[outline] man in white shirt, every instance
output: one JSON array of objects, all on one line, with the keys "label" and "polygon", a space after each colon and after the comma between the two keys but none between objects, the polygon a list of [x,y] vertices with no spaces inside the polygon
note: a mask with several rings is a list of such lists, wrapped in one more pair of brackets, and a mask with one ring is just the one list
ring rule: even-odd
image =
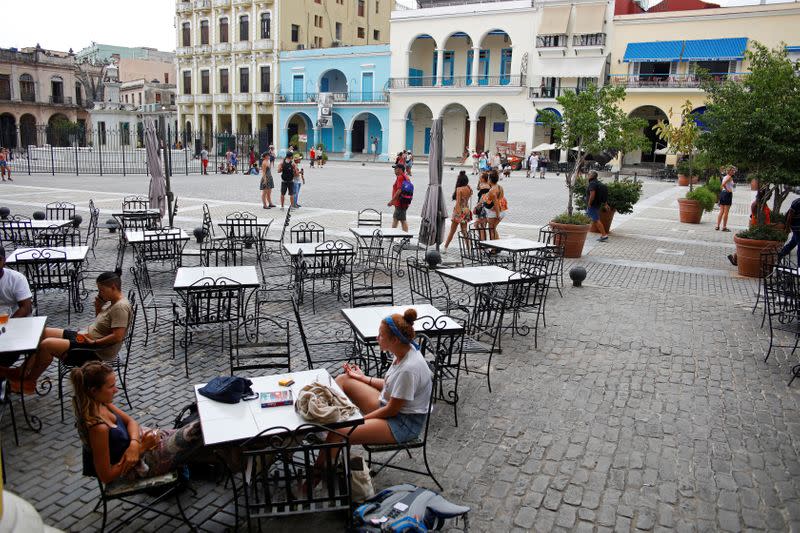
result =
[{"label": "man in white shirt", "polygon": [[[13,318],[28,317],[32,311],[32,294],[27,280],[24,275],[16,271],[5,268],[6,253],[4,248],[0,245],[0,314],[7,313]],[[10,355],[0,355],[0,376],[2,376],[3,367],[9,367],[17,361],[19,355],[8,354]]]}]

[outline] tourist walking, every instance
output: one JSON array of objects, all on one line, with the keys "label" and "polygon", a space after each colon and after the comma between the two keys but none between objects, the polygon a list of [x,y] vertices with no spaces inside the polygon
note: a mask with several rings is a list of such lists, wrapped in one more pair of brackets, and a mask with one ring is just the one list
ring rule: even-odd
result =
[{"label": "tourist walking", "polygon": [[201,165],[201,171],[202,175],[208,175],[207,169],[209,160],[209,156],[208,151],[206,146],[203,147],[200,153]]},{"label": "tourist walking", "polygon": [[527,168],[526,178],[530,178],[531,176],[535,177],[538,167],[538,160],[539,162],[538,153],[532,152],[528,159],[528,170]]},{"label": "tourist walking", "polygon": [[726,174],[722,179],[719,203],[720,209],[717,219],[715,230],[720,230],[720,224],[722,227],[721,231],[726,232],[730,231],[727,227],[729,212],[733,199],[734,177],[737,170],[733,165],[728,167]]},{"label": "tourist walking", "polygon": [[8,181],[13,181],[11,175],[10,156],[10,152],[5,148],[0,148],[0,175],[2,176],[2,180],[5,181],[7,176]]},{"label": "tourist walking", "polygon": [[586,210],[587,214],[592,220],[591,229],[600,234],[598,241],[603,242],[608,241],[608,234],[606,229],[600,219],[600,211],[607,201],[607,187],[599,181],[597,171],[590,171],[588,177],[586,204],[587,206]]},{"label": "tourist walking", "polygon": [[405,161],[406,173],[408,176],[412,176],[412,168],[414,161],[413,154],[409,151],[408,151],[405,157]]},{"label": "tourist walking", "polygon": [[472,217],[470,202],[473,192],[469,185],[469,179],[466,174],[463,170],[459,172],[452,198],[455,202],[451,220],[451,227],[447,238],[445,242],[444,250],[445,254],[455,234],[456,229],[460,227],[461,234],[465,237],[467,236],[467,226]]},{"label": "tourist walking", "polygon": [[478,151],[473,151],[471,157],[472,171],[472,175],[477,175],[479,172],[479,156],[477,152]]},{"label": "tourist walking", "polygon": [[482,198],[486,213],[486,222],[489,232],[489,240],[499,239],[499,234],[497,227],[504,217],[504,213],[508,207],[503,187],[499,185],[499,173],[494,170],[489,173],[489,182],[491,187],[487,193]]},{"label": "tourist walking", "polygon": [[278,169],[278,172],[281,177],[281,209],[284,209],[285,197],[288,193],[291,207],[294,203],[293,196],[294,178],[298,172],[296,164],[294,162],[292,153],[287,153],[284,158]]},{"label": "tourist walking", "polygon": [[408,175],[407,175],[405,166],[401,164],[395,164],[393,167],[395,171],[395,181],[392,188],[392,196],[387,206],[394,207],[392,228],[396,228],[399,223],[404,231],[408,231],[407,216],[407,210],[411,202],[413,195],[413,185]]},{"label": "tourist walking", "polygon": [[263,209],[270,209],[276,206],[271,202],[271,195],[274,188],[274,182],[272,174],[272,160],[269,152],[265,152],[262,156],[261,173],[260,187],[261,193],[262,205]]},{"label": "tourist walking", "polygon": [[377,136],[376,136],[372,138],[371,149],[373,156],[373,162],[377,160],[378,156],[378,140]]},{"label": "tourist walking", "polygon": [[477,186],[477,202],[473,212],[474,214],[474,227],[479,230],[479,235],[481,240],[485,240],[487,236],[485,231],[487,226],[487,210],[483,203],[483,197],[491,188],[491,184],[489,181],[489,172],[484,171],[480,174]]},{"label": "tourist walking", "polygon": [[302,157],[295,158],[295,163],[297,170],[294,177],[293,181],[294,207],[297,208],[301,207],[298,202],[299,198],[299,193],[301,185],[305,184],[304,173],[304,169],[302,163]]},{"label": "tourist walking", "polygon": [[541,154],[538,161],[539,175],[539,179],[545,179],[545,175],[549,162],[548,157],[543,154]]},{"label": "tourist walking", "polygon": [[313,168],[315,164],[316,155],[316,151],[314,147],[312,146],[309,152],[309,163],[311,168]]},{"label": "tourist walking", "polygon": [[249,168],[251,169],[256,166],[256,156],[254,148],[251,145],[249,152]]},{"label": "tourist walking", "polygon": [[499,152],[496,152],[492,160],[492,170],[495,170],[499,172],[502,168],[502,160]]}]

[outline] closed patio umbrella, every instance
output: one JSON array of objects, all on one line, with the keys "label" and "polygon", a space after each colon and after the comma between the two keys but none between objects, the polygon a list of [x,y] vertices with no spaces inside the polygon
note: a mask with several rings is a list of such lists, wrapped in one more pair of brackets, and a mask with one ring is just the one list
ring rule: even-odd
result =
[{"label": "closed patio umbrella", "polygon": [[429,162],[429,183],[422,211],[422,220],[419,237],[420,242],[430,246],[435,244],[437,249],[444,239],[445,221],[447,217],[445,202],[441,186],[443,169],[443,142],[442,119],[437,119],[432,122],[430,145]]},{"label": "closed patio umbrella", "polygon": [[151,119],[146,122],[144,133],[147,157],[147,165],[149,173],[151,177],[149,189],[149,196],[150,208],[159,208],[161,217],[163,218],[167,205],[166,183],[159,153],[158,141],[155,124]]}]

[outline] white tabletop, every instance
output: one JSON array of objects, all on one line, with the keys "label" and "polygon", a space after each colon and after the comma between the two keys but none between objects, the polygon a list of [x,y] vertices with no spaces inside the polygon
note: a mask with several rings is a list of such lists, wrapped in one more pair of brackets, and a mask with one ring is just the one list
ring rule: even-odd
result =
[{"label": "white tabletop", "polygon": [[41,230],[53,227],[61,228],[69,225],[73,223],[73,221],[68,219],[62,219],[40,220],[32,219],[30,220],[25,220],[21,221],[17,220],[6,220],[0,221],[0,223],[12,225],[17,224],[27,226],[30,221],[30,228],[34,230]]},{"label": "white tabletop", "polygon": [[497,266],[491,265],[489,266],[479,266],[439,269],[436,271],[442,275],[457,280],[472,286],[479,286],[491,284],[507,283],[511,276],[519,277],[519,274],[511,270]]},{"label": "white tabletop", "polygon": [[10,318],[8,322],[0,328],[5,328],[5,332],[0,333],[0,354],[34,352],[37,348],[47,320],[47,316],[36,316],[38,317]]},{"label": "white tabletop", "polygon": [[178,269],[174,284],[174,289],[184,289],[191,288],[194,283],[204,278],[226,278],[239,283],[246,288],[254,288],[260,286],[259,277],[257,272],[255,266],[234,266],[232,267],[182,267]]},{"label": "white tabletop", "polygon": [[[226,404],[212,400],[201,395],[196,391],[205,384],[197,384],[195,388],[199,416],[203,432],[204,441],[206,445],[243,440],[253,437],[270,428],[283,427],[293,430],[304,424],[311,423],[297,414],[293,405],[262,408],[259,399],[240,402],[236,404]],[[301,389],[306,385],[317,381],[328,386],[341,395],[345,396],[325,368],[284,374],[250,378],[253,383],[252,388],[254,392],[270,392],[291,389],[295,402]],[[357,409],[355,414],[345,421],[334,424],[326,424],[330,427],[354,426],[363,423],[363,416]],[[295,383],[289,387],[278,386],[278,380],[291,377]]]},{"label": "white tabletop", "polygon": [[341,311],[344,317],[360,337],[366,341],[373,341],[377,339],[379,326],[382,320],[389,315],[398,314],[402,315],[408,308],[414,308],[417,312],[418,319],[414,325],[415,331],[424,332],[426,323],[429,328],[433,326],[430,320],[419,320],[425,317],[432,317],[436,319],[443,316],[443,320],[435,320],[435,328],[429,331],[434,335],[445,333],[459,332],[463,330],[463,326],[430,304],[419,304],[417,305],[393,306],[376,306],[342,309]]},{"label": "white tabletop", "polygon": [[111,216],[139,215],[160,215],[160,209],[154,208],[149,208],[147,209],[124,209],[123,211],[113,212]]},{"label": "white tabletop", "polygon": [[521,238],[506,238],[502,239],[481,241],[479,245],[486,247],[513,252],[519,252],[535,250],[546,247],[548,244],[537,241]]},{"label": "white tabletop", "polygon": [[159,235],[170,240],[188,240],[189,238],[188,234],[183,229],[176,228],[168,230],[147,230],[143,231],[139,230],[125,230],[125,237],[128,242],[132,244],[136,244],[144,242],[145,238],[145,235]]},{"label": "white tabletop", "polygon": [[322,252],[329,251],[331,252],[336,251],[347,254],[355,254],[355,250],[349,243],[345,243],[342,241],[337,241],[343,245],[341,246],[346,246],[341,249],[335,248],[330,249],[325,246],[320,246],[328,243],[331,247],[333,246],[332,241],[326,241],[326,243],[317,242],[313,243],[284,243],[283,246],[285,251],[291,256],[299,255],[301,250],[304,256],[314,256],[317,252],[317,247],[319,247]]},{"label": "white tabletop", "polygon": [[377,229],[380,231],[383,238],[387,239],[404,238],[411,238],[414,236],[411,232],[404,231],[400,228],[382,227],[351,227],[350,230],[354,235],[365,238],[371,237]]},{"label": "white tabletop", "polygon": [[[26,248],[19,248],[6,257],[6,263],[10,264],[41,261],[44,257],[35,257],[39,254],[30,254],[31,250],[39,251],[52,250],[59,252],[66,252],[66,261],[71,262],[77,262],[85,260],[89,250],[89,246],[68,246],[66,247],[48,247]],[[59,254],[55,254],[50,258],[57,260],[63,257]],[[17,255],[23,255],[21,259],[17,259]]]},{"label": "white tabletop", "polygon": [[[272,218],[262,218],[258,217],[260,218],[256,218],[252,224],[256,226],[266,226],[271,225],[274,219]],[[226,227],[232,225],[236,225],[240,224],[239,220],[253,220],[251,219],[243,219],[227,220],[217,222],[217,225],[221,227]],[[249,222],[245,222],[244,225],[249,224]]]}]

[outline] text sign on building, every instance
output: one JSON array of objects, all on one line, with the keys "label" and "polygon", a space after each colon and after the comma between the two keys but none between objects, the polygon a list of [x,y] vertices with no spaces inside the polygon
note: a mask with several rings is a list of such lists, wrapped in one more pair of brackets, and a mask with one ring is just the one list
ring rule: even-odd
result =
[{"label": "text sign on building", "polygon": [[333,95],[330,93],[320,93],[318,100],[318,114],[317,127],[322,128],[333,128],[332,119],[332,113]]}]

